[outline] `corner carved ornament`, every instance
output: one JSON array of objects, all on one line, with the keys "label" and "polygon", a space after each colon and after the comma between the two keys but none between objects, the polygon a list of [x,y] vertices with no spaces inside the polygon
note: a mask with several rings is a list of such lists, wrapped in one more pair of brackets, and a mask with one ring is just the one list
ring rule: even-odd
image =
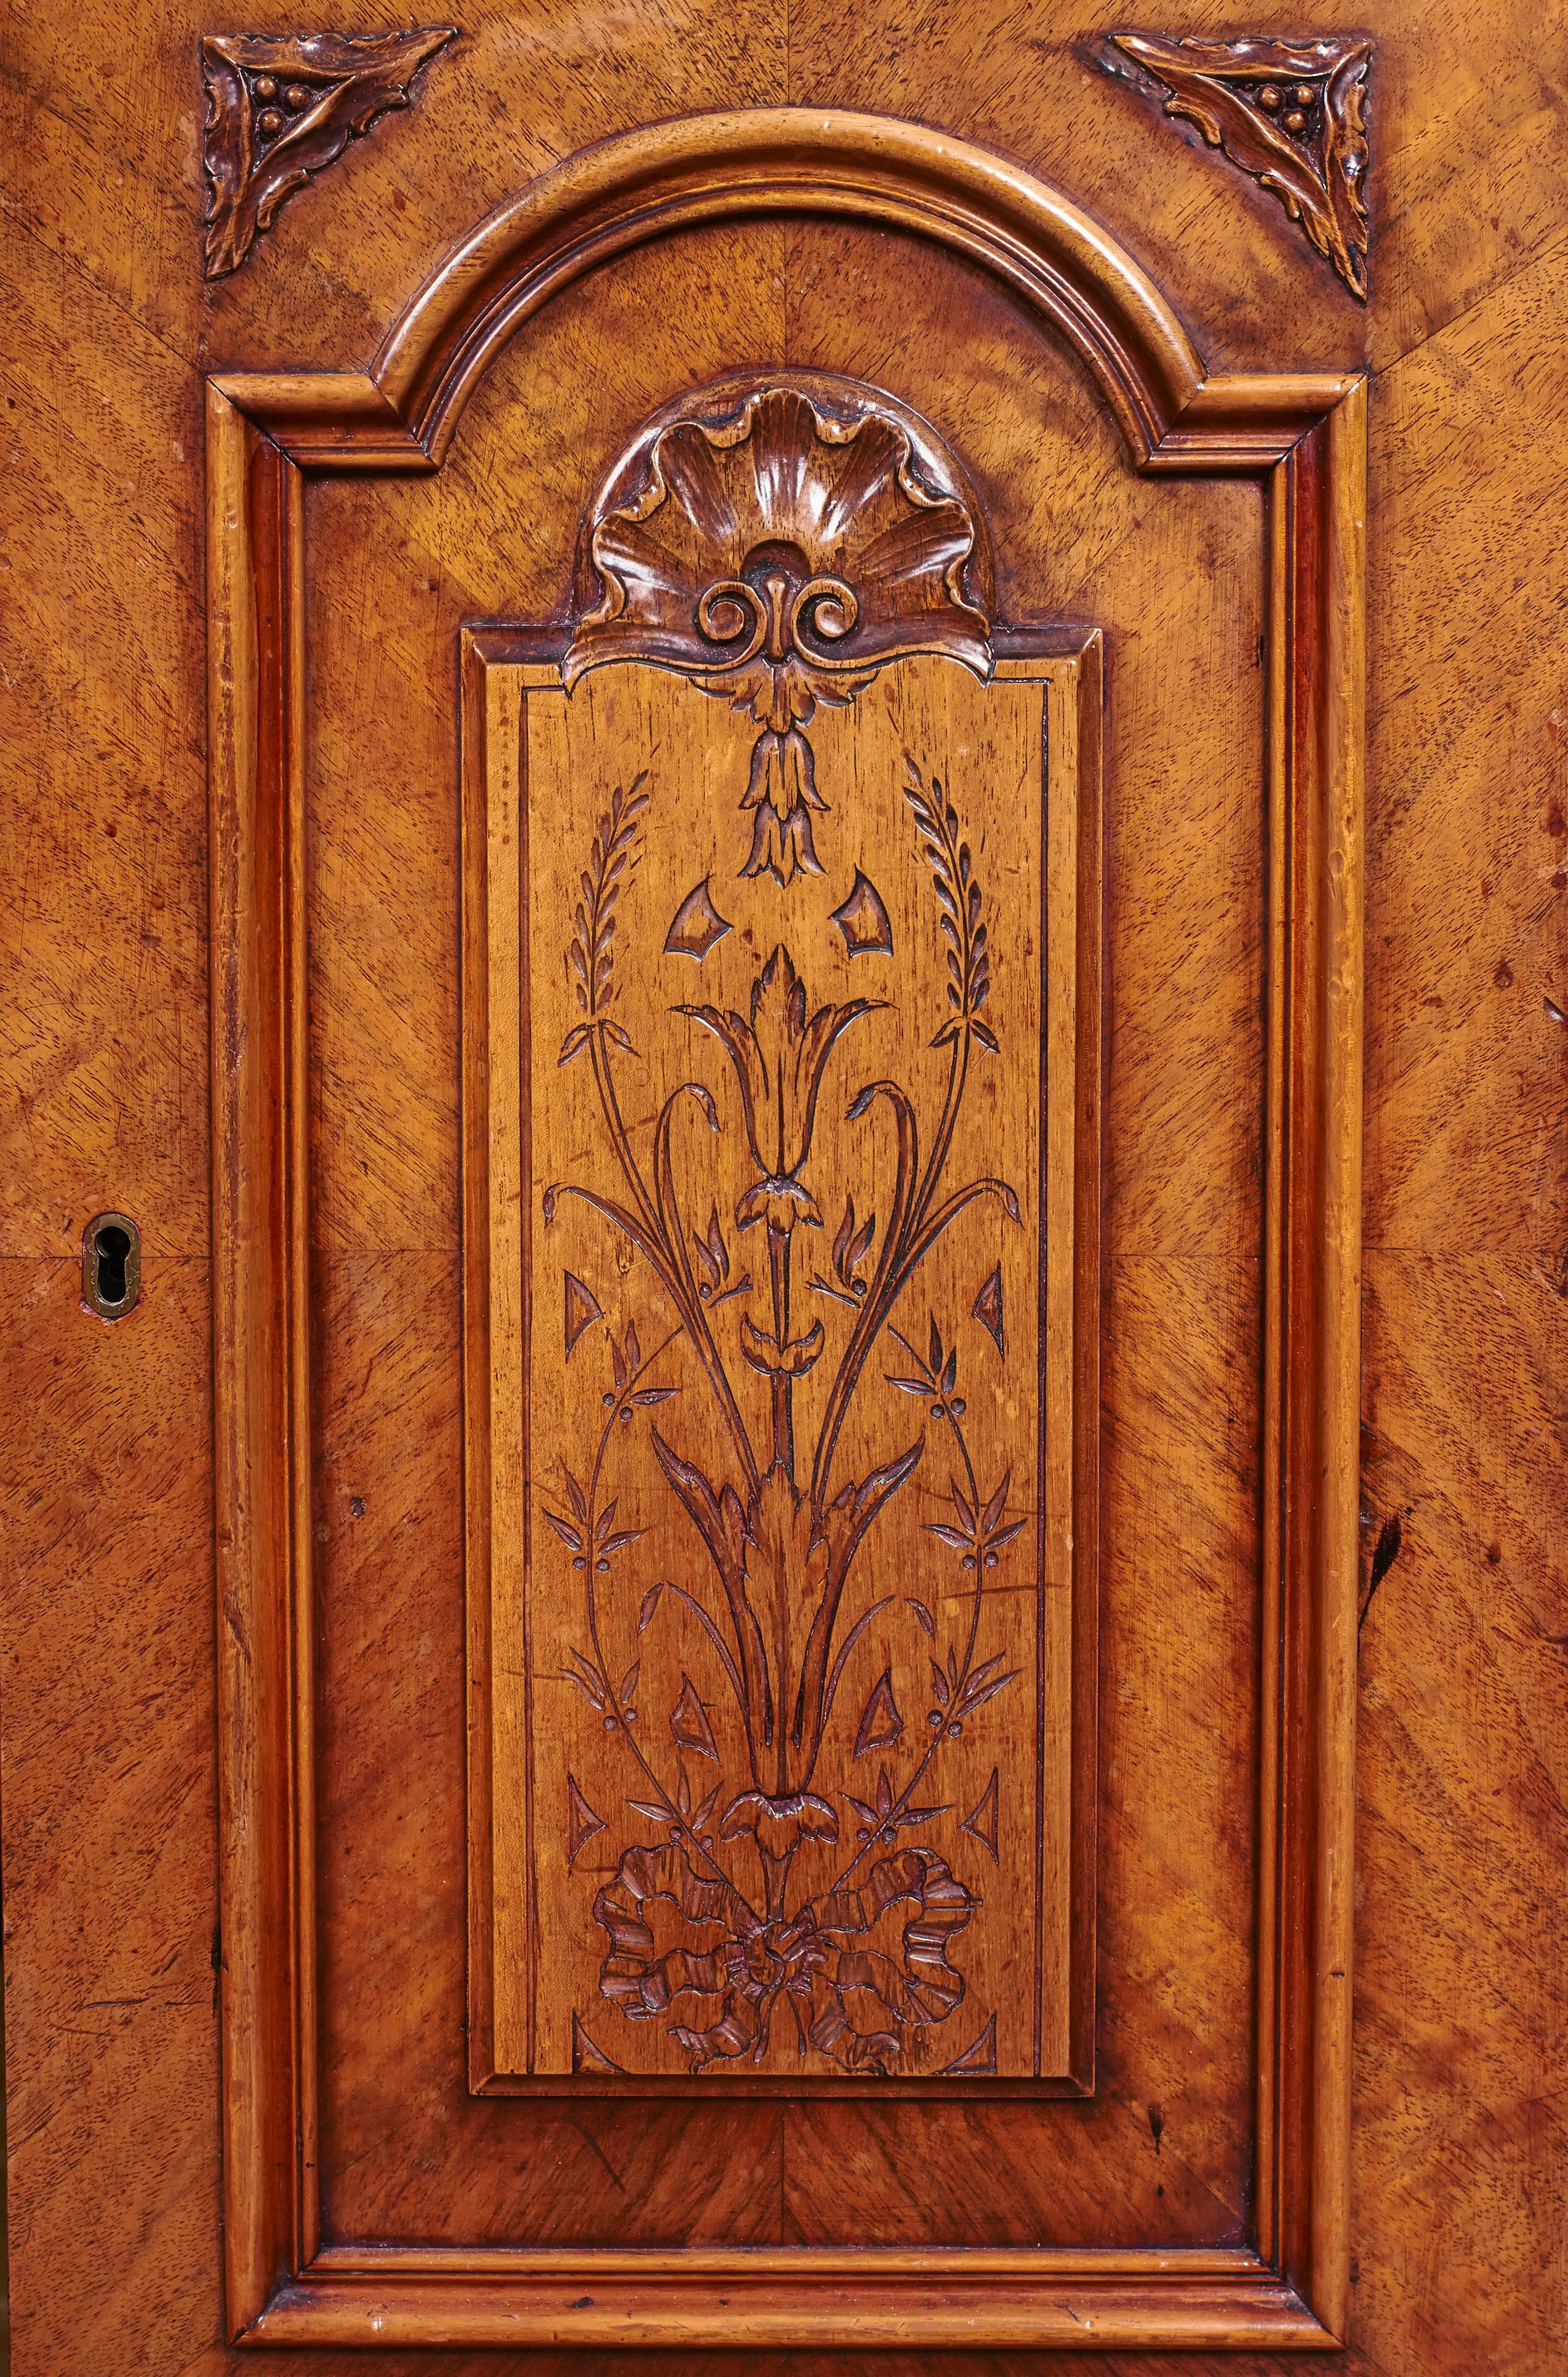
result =
[{"label": "corner carved ornament", "polygon": [[410,105],[416,76],[433,56],[455,37],[456,27],[430,27],[379,35],[207,35],[201,42],[202,70],[209,105],[203,140],[203,161],[210,187],[205,231],[204,277],[211,281],[230,274],[245,262],[258,234],[270,227],[282,205],[388,111]]},{"label": "corner carved ornament", "polygon": [[[227,374],[208,380],[218,1698],[224,1814],[222,2013],[227,2330],[248,2348],[896,2348],[917,2329],[928,2349],[1319,2352],[1343,2342],[1350,2304],[1348,2185],[1356,1611],[1366,386],[1359,374],[1227,374],[1209,370],[1171,305],[1130,255],[1059,193],[981,148],[887,117],[791,107],[710,114],[632,130],[575,155],[520,190],[466,237],[401,315],[367,370]],[[473,2247],[324,2238],[316,2144],[319,2099],[309,1507],[312,1397],[307,1129],[297,1082],[309,973],[298,750],[310,561],[305,476],[438,472],[484,373],[522,323],[630,247],[699,225],[804,214],[899,225],[996,277],[1030,317],[1061,334],[1125,441],[1126,468],[1158,480],[1245,476],[1261,484],[1257,513],[1266,589],[1269,853],[1268,1221],[1263,1280],[1270,1480],[1263,1500],[1256,2136],[1247,2245],[1223,2251],[1127,2252],[1079,2244],[934,2254],[858,2247],[850,2260],[803,2247],[691,2252]],[[719,908],[777,898],[792,914],[824,889],[804,860],[846,885],[864,854],[849,848],[839,777],[844,713],[822,709],[821,686],[848,682],[820,664],[869,651],[872,633],[964,639],[988,608],[976,553],[963,575],[926,574],[918,615],[888,616],[867,542],[799,556],[714,601],[703,633],[657,572],[611,587],[635,531],[670,545],[678,499],[635,510],[647,489],[634,466],[594,520],[609,571],[589,578],[575,642],[602,632],[673,635],[715,713],[724,686],[755,706],[717,781],[709,886]],[[676,935],[690,983],[715,926],[680,918],[674,866],[656,911],[644,890],[648,931]],[[865,900],[843,902],[847,960],[874,979],[882,928]],[[896,460],[876,500],[958,534],[917,455],[928,506],[900,486]],[[905,839],[903,879],[930,924],[934,875],[910,876],[912,803],[894,822]],[[872,1279],[815,1232],[827,1287]],[[706,448],[720,471],[738,467],[700,426],[664,447]],[[857,737],[884,690],[913,668],[852,695]],[[831,462],[870,456],[871,427],[828,446]],[[977,1020],[1013,1029],[998,956],[997,989]],[[952,699],[980,685],[968,665],[943,671]],[[808,800],[792,730],[816,744]],[[739,930],[711,944],[714,973],[743,946]],[[596,1332],[574,1357],[581,1373],[608,1342]],[[588,1055],[550,1074],[577,1089]],[[599,700],[588,677],[561,714]]]},{"label": "corner carved ornament", "polygon": [[1157,98],[1164,91],[1163,114],[1193,123],[1203,138],[1273,195],[1359,302],[1368,296],[1369,228],[1365,186],[1369,160],[1365,118],[1373,42],[1363,37],[1342,35],[1295,42],[1269,35],[1224,39],[1126,31],[1110,35],[1098,55],[1105,71]]}]

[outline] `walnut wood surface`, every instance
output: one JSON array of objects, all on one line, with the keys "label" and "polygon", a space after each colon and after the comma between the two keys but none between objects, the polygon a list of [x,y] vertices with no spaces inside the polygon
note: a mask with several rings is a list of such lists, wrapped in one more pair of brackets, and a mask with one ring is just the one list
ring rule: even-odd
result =
[{"label": "walnut wood surface", "polygon": [[[1328,2343],[1344,2321],[1349,1741],[1343,1681],[1349,1640],[1358,1160],[1361,417],[1358,384],[1335,377],[1199,382],[1186,400],[1199,425],[1172,431],[1179,470],[1273,466],[1275,492],[1260,520],[1275,580],[1257,655],[1271,690],[1268,791],[1253,831],[1290,859],[1272,878],[1265,909],[1274,939],[1264,1198],[1252,1211],[1264,1252],[1263,1592],[1257,1690],[1282,1723],[1263,1727],[1255,1921],[1259,2053],[1248,2084],[1258,2123],[1249,2160],[1284,2330],[1306,2345]],[[230,2249],[230,2321],[243,2332],[267,2304],[264,2270],[309,2261],[317,2236],[316,2066],[307,2052],[297,2068],[299,2144],[279,2126],[271,2074],[231,2091],[232,2204],[245,2208],[253,2234]],[[1141,424],[1160,419],[1157,375],[1183,340],[1157,293],[1103,244],[1090,249],[1071,334],[1101,370],[1132,450],[1155,464]],[[288,1837],[300,1843],[297,1878],[278,1880],[281,1853],[258,1828],[230,1827],[225,1891],[268,1940],[251,1959],[269,2003],[304,1999],[295,1974],[317,1961],[309,1806],[297,1792]],[[289,1153],[280,1189],[268,1189],[254,1163],[275,1141],[265,1130],[219,1139],[219,1175],[256,1208],[255,1242],[285,1308],[301,1295],[290,1233],[334,1140],[317,1138],[309,1172]],[[288,688],[302,663],[286,650],[269,676],[234,702],[256,758],[213,774],[218,840],[269,804],[296,806],[261,724],[283,704],[285,756],[302,733]],[[289,1767],[311,1757],[306,1710],[292,1735],[284,1713],[250,1716],[248,1674],[225,1690],[220,1749],[269,1807]],[[244,1044],[284,1117],[301,1108],[289,1091],[293,995],[274,1009],[219,966],[217,1046]],[[361,2273],[365,2332],[437,2342],[449,2332],[440,2302],[466,2297],[455,2269],[435,2291],[372,2258]],[[1133,2315],[1136,2331],[1188,2345],[1231,2335],[1229,2297],[1188,2287],[1176,2265]],[[379,428],[363,444],[358,397],[340,379],[312,411],[311,455],[382,472],[389,458]],[[1002,183],[992,209],[1023,205],[1037,241],[1019,281],[1051,317],[1047,269],[1078,233],[1050,194]],[[231,1437],[270,1427],[281,1449],[302,1439],[306,1404],[298,1367],[220,1423]],[[868,2343],[897,2334],[901,2317],[867,2262],[837,2316]],[[650,2264],[642,2335],[688,2335],[679,2264]],[[245,401],[288,431],[302,417],[298,381],[239,376],[214,401]],[[748,151],[743,125],[714,132],[732,174],[769,173],[782,128],[764,115]],[[962,150],[897,133],[938,192],[986,175]],[[778,2335],[817,2335],[821,2298],[807,2261],[780,2295]],[[1113,2289],[1112,2269],[1023,2256],[1015,2268],[1047,2316],[1052,2270],[1078,2266],[1080,2287]],[[755,841],[751,858],[781,877],[810,849],[792,810],[776,842]],[[235,1574],[271,1608],[280,1586],[275,1559],[257,1535]],[[505,2296],[473,2299],[464,2331],[503,2342],[516,2331]],[[634,185],[638,143],[606,148],[594,170],[609,197]],[[827,123],[852,158],[880,155],[881,127],[854,118]],[[293,980],[293,928],[258,907],[254,929],[276,947],[279,981]],[[1280,448],[1277,423],[1314,403],[1321,426],[1298,453]],[[981,2297],[965,2333],[1007,2341],[1010,2313]],[[425,344],[466,341],[461,307],[428,316]],[[917,2198],[945,2161],[952,2123],[919,2150]],[[300,1608],[312,1604],[305,1538],[296,1530],[288,1560]],[[930,2238],[930,2210],[890,2206],[897,2233]],[[309,2284],[266,2332],[275,2336],[311,2316]],[[1144,326],[1135,351],[1117,343],[1130,289]],[[899,207],[948,239],[944,216],[917,194]],[[624,2315],[602,2307],[583,2338],[615,2341]],[[249,549],[264,577],[268,511],[256,511]],[[480,323],[505,304],[483,280],[471,295]],[[1304,2325],[1288,2279],[1310,2278],[1315,2308]],[[280,1888],[289,1904],[295,1948],[269,1914]],[[1015,2216],[999,2203],[978,2212],[984,2235]],[[219,1259],[238,1260],[243,1243],[225,1224]],[[271,603],[288,609],[286,573],[273,568]],[[278,1459],[273,1493],[287,1498],[287,1463]],[[1164,2117],[1155,2106],[1148,2126],[1157,2151]],[[248,2003],[250,1971],[229,2000]],[[968,232],[949,242],[967,258]]]},{"label": "walnut wood surface", "polygon": [[[1344,18],[1377,41],[1373,292],[1302,299],[1302,248],[1274,200],[1166,136],[1157,161],[1136,112],[1073,45],[1124,20],[768,6],[679,19],[641,10],[619,30],[609,74],[597,28],[562,13],[480,6],[414,115],[353,147],[228,284],[199,287],[201,19],[33,16],[13,50],[8,453],[20,529],[10,692],[30,753],[8,911],[6,1122],[16,1408],[30,1456],[5,1608],[4,1750],[12,2220],[18,2368],[209,2373],[245,2356],[221,2341],[207,1203],[200,372],[365,366],[434,256],[533,174],[610,129],[700,108],[790,102],[892,111],[995,147],[1071,194],[1168,291],[1213,370],[1372,370],[1365,1547],[1361,1629],[1351,2370],[1553,2367],[1562,2326],[1560,2082],[1547,2042],[1562,2018],[1547,1910],[1560,1893],[1563,877],[1559,650],[1551,608],[1561,469],[1562,107],[1537,13],[1493,4],[1460,37],[1430,13]],[[1124,1251],[1111,1272],[1107,1533],[1120,1531],[1123,1593],[1107,1595],[1103,2061],[1106,2132],[1039,2173],[1033,2145],[1006,2159],[1023,2236],[1119,2204],[1131,2241],[1239,2232],[1247,2062],[1256,1415],[1233,1381],[1261,1325],[1254,1266],[1222,1225],[1255,1162],[1261,890],[1241,753],[1256,749],[1257,697],[1223,708],[1260,629],[1255,490],[1131,479],[1091,388],[1011,300],[877,230],[725,229],[626,260],[528,326],[555,407],[521,393],[504,358],[489,383],[496,440],[520,437],[574,518],[609,449],[653,406],[740,357],[890,379],[983,452],[1011,591],[1100,623],[1112,638],[1113,1164]],[[570,558],[538,498],[499,488],[475,406],[449,461],[458,477],[309,493],[333,544],[312,631],[318,686],[335,676],[339,747],[312,760],[317,823],[332,827],[311,899],[335,954],[317,979],[317,1464],[324,1484],[321,1901],[328,2160],[355,2219],[397,2219],[399,2173],[371,2150],[413,2104],[451,2184],[481,2151],[448,2073],[461,2061],[461,1687],[433,1646],[458,1637],[456,1137],[452,654],[461,621],[548,611]],[[844,2173],[892,2226],[926,2141],[913,2132],[902,2173],[887,2132],[849,2108],[841,2155],[821,2168],[820,2108],[634,2146],[601,2108],[549,2135],[568,2235],[619,2198],[604,2159],[700,2234],[829,2235]],[[94,1211],[123,1209],[146,1240],[144,1297],[120,1324],[85,1316],[77,1296],[80,1225]],[[283,2371],[429,2377],[431,2355],[281,2348]],[[838,2377],[842,2352],[718,2354],[713,2371]],[[943,2176],[955,2238],[999,2151],[976,2137]],[[366,1041],[403,1028],[398,1068],[348,1111]],[[928,2358],[917,2312],[904,2350],[853,2357],[856,2370],[904,2377]],[[443,2354],[458,2371],[581,2363],[551,2351]],[[1283,2371],[1262,2335],[1194,2371]],[[954,2369],[1071,2365],[1051,2352],[953,2353]],[[595,2363],[673,2377],[688,2351],[594,2354]],[[1148,1621],[1201,1606],[1213,1616],[1174,1648]],[[409,788],[373,818],[362,795],[371,768]],[[1160,1496],[1180,1505],[1179,1561],[1159,1532]],[[494,556],[479,581],[464,555],[480,521]],[[1109,2369],[1154,2376],[1129,2341]]]},{"label": "walnut wood surface", "polygon": [[[1099,1147],[1098,643],[1073,658],[996,651],[984,614],[960,611],[976,532],[956,500],[916,508],[889,476],[908,443],[846,383],[752,393],[716,449],[688,424],[657,467],[692,507],[714,450],[739,489],[799,488],[772,526],[768,664],[743,663],[759,716],[799,716],[798,727],[736,721],[735,660],[688,633],[691,596],[673,606],[657,672],[581,632],[563,663],[490,632],[464,639],[465,1415],[471,1662],[475,1687],[470,2063],[478,2085],[564,2077],[613,2092],[627,2072],[834,2085],[1087,2077],[1093,1959],[1085,1890],[1073,1912],[1072,1807],[1093,1827],[1094,1766],[1074,1774],[1074,1622],[1093,1624],[1098,1425],[1091,1408],[1074,1476],[1074,1390],[1097,1404]],[[861,496],[870,556],[890,533],[930,564],[889,574],[896,612],[844,546],[839,658],[807,627],[784,642],[785,531],[810,535],[821,472]],[[727,571],[759,534],[743,521],[736,555],[691,556],[743,620],[753,596]],[[702,1044],[715,1034],[745,1093],[739,1102]],[[564,694],[580,646],[601,672]],[[636,651],[652,624],[622,611]]]}]

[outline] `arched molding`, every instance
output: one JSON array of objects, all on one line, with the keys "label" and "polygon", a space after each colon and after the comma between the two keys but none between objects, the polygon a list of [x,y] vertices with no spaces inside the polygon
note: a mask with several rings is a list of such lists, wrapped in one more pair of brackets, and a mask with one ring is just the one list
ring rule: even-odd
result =
[{"label": "arched molding", "polygon": [[214,383],[304,467],[371,470],[439,468],[478,381],[516,330],[585,274],[640,246],[693,227],[788,212],[879,224],[929,240],[991,272],[1071,344],[1095,380],[1140,467],[1168,472],[1253,472],[1272,466],[1353,384],[1343,375],[1210,376],[1171,305],[1120,244],[1050,186],[993,153],[919,125],[867,114],[780,108],[693,116],[621,135],[568,158],[479,222],[425,283],[387,334],[368,373],[220,376]]}]

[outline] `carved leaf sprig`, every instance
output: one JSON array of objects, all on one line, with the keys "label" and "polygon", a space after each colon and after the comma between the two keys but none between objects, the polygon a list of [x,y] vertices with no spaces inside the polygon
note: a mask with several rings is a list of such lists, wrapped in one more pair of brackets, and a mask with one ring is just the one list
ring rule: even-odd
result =
[{"label": "carved leaf sprig", "polygon": [[565,958],[578,1006],[588,1020],[573,1027],[564,1038],[558,1062],[564,1065],[588,1043],[595,1028],[624,1052],[634,1053],[632,1042],[621,1025],[604,1014],[616,994],[614,967],[616,907],[624,881],[638,864],[640,824],[649,804],[645,771],[626,790],[615,789],[609,811],[599,818],[587,865],[580,876],[581,897],[574,910],[574,928]]},{"label": "carved leaf sprig", "polygon": [[951,1804],[916,1807],[898,1803],[885,1764],[881,1767],[873,1800],[867,1802],[845,1791],[842,1794],[859,1820],[856,1839],[864,1845],[884,1840],[892,1842],[901,1829],[919,1827],[952,1810]]},{"label": "carved leaf sprig", "polygon": [[979,1016],[991,992],[987,928],[982,918],[983,901],[968,843],[961,838],[958,815],[935,774],[927,782],[916,760],[905,753],[910,780],[904,788],[922,850],[932,867],[933,885],[941,909],[940,929],[949,945],[947,997],[952,1010],[929,1045],[936,1048],[952,1044],[964,1028],[987,1049],[996,1054],[999,1045],[993,1028]]},{"label": "carved leaf sprig", "polygon": [[721,1776],[700,1800],[694,1800],[685,1763],[678,1764],[677,1785],[673,1802],[667,1799],[662,1803],[628,1796],[627,1806],[653,1821],[668,1824],[675,1838],[687,1834],[711,1850],[715,1845],[711,1828],[717,1798],[724,1784]]},{"label": "carved leaf sprig", "polygon": [[630,1425],[635,1410],[653,1407],[674,1398],[680,1391],[675,1387],[639,1386],[636,1381],[649,1363],[645,1363],[634,1321],[628,1323],[623,1340],[617,1341],[612,1332],[610,1345],[613,1390],[605,1390],[602,1397],[602,1405],[625,1426]]},{"label": "carved leaf sprig", "polygon": [[633,1702],[640,1673],[640,1661],[634,1661],[624,1675],[618,1693],[613,1692],[603,1667],[596,1659],[570,1646],[566,1654],[572,1665],[561,1672],[563,1679],[574,1683],[604,1718],[607,1727],[613,1731],[618,1722],[630,1726],[636,1723],[637,1712]]},{"label": "carved leaf sprig", "polygon": [[910,1358],[912,1375],[886,1373],[888,1382],[906,1393],[930,1399],[931,1415],[955,1422],[964,1418],[967,1409],[966,1400],[955,1393],[958,1371],[956,1347],[944,1349],[942,1339],[934,1317],[929,1321],[928,1355],[923,1357],[901,1332],[890,1326],[889,1332]]},{"label": "carved leaf sprig", "polygon": [[933,1657],[929,1662],[932,1676],[934,1705],[928,1714],[928,1726],[934,1730],[945,1729],[954,1736],[962,1729],[962,1718],[995,1696],[1022,1671],[1017,1668],[1001,1672],[1006,1653],[997,1654],[965,1675],[960,1667],[955,1651],[950,1647],[945,1667]]},{"label": "carved leaf sprig", "polygon": [[698,1292],[700,1301],[716,1308],[732,1297],[749,1292],[752,1283],[748,1271],[731,1285],[731,1260],[714,1201],[706,1230],[692,1230],[691,1248],[696,1257],[700,1273]]},{"label": "carved leaf sprig", "polygon": [[729,1256],[717,1212],[716,1200],[712,1208],[709,1224],[705,1233],[694,1231],[692,1243],[702,1274],[699,1294],[705,1302],[728,1284],[731,1267]]},{"label": "carved leaf sprig", "polygon": [[571,1564],[573,1571],[586,1570],[591,1555],[597,1573],[608,1573],[611,1557],[640,1538],[646,1529],[614,1530],[614,1516],[618,1503],[613,1499],[591,1523],[587,1502],[569,1470],[565,1472],[573,1519],[545,1508],[541,1512],[551,1528],[573,1554]]},{"label": "carved leaf sprig", "polygon": [[854,1197],[850,1195],[832,1246],[832,1268],[837,1285],[814,1272],[810,1279],[813,1289],[856,1308],[868,1293],[868,1282],[860,1270],[875,1240],[877,1224],[874,1212],[857,1228]]},{"label": "carved leaf sprig", "polygon": [[988,1500],[979,1510],[955,1479],[950,1482],[956,1525],[942,1522],[929,1524],[928,1529],[948,1547],[960,1550],[964,1571],[995,1570],[1000,1551],[1024,1531],[1029,1522],[1024,1518],[1003,1524],[1011,1472],[1008,1473]]}]

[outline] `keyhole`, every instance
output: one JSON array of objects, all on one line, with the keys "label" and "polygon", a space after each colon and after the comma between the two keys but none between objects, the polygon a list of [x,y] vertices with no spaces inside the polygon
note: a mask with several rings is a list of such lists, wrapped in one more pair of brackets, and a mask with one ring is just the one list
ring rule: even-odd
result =
[{"label": "keyhole", "polygon": [[101,1303],[117,1305],[125,1301],[126,1291],[126,1261],[132,1244],[128,1232],[112,1224],[100,1229],[96,1242],[98,1263],[98,1295]]},{"label": "keyhole", "polygon": [[97,1216],[89,1225],[84,1237],[83,1272],[83,1298],[90,1309],[105,1319],[117,1319],[133,1308],[139,1297],[140,1236],[135,1223],[124,1214],[107,1213]]}]

